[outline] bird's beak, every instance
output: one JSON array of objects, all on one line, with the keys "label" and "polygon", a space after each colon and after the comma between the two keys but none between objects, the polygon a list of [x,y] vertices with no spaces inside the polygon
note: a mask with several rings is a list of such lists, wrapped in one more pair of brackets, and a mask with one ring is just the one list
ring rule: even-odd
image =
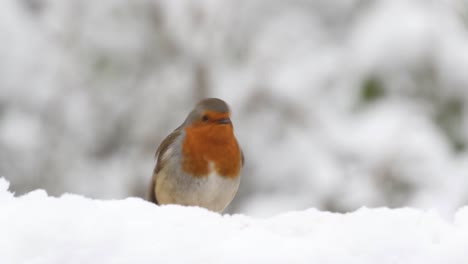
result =
[{"label": "bird's beak", "polygon": [[220,124],[230,124],[231,122],[232,121],[228,118],[224,118],[217,120],[217,123]]}]

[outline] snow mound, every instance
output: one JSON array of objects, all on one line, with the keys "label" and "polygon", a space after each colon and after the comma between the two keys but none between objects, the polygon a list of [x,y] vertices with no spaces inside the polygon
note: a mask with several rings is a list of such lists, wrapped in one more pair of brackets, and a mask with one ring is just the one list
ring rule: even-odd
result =
[{"label": "snow mound", "polygon": [[8,193],[9,183],[5,178],[0,178],[0,202],[5,199],[13,197],[13,194],[9,192]]},{"label": "snow mound", "polygon": [[311,209],[305,211],[285,213],[268,219],[261,219],[240,215],[222,215],[199,208],[176,206],[157,206],[137,198],[104,201],[90,199],[76,195],[67,194],[58,198],[48,196],[46,192],[38,190],[16,198],[4,188],[9,184],[4,179],[0,181],[0,263],[101,263],[339,263],[426,263],[468,263],[468,207],[458,210],[453,222],[445,220],[435,213],[407,208],[399,209],[371,209],[363,208],[352,213],[342,214],[323,212]]}]

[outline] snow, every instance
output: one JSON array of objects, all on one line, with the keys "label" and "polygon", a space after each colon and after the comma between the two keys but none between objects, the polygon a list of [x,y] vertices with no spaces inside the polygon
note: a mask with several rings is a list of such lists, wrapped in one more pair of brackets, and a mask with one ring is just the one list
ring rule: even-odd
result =
[{"label": "snow", "polygon": [[7,191],[8,182],[0,178],[0,263],[33,263],[38,264],[71,263],[284,263],[347,263],[351,264],[380,263],[430,264],[439,263],[463,264],[468,262],[468,207],[460,208],[451,221],[442,218],[434,211],[425,211],[407,208],[397,209],[378,208],[374,209],[362,208],[351,213],[344,214],[324,212],[313,209],[284,213],[268,218],[255,218],[243,215],[221,215],[201,208],[172,205],[157,206],[138,198],[129,198],[121,200],[96,200],[73,194],[65,194],[59,197],[48,196],[44,190],[36,190],[19,197]]}]

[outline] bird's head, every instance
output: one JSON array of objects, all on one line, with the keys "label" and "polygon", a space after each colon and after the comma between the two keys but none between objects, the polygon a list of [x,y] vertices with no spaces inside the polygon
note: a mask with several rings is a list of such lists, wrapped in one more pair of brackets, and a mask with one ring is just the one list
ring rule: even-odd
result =
[{"label": "bird's head", "polygon": [[184,123],[185,127],[201,128],[205,127],[222,126],[227,126],[232,128],[232,125],[230,117],[230,110],[227,104],[223,100],[216,98],[208,98],[199,102],[187,117]]}]

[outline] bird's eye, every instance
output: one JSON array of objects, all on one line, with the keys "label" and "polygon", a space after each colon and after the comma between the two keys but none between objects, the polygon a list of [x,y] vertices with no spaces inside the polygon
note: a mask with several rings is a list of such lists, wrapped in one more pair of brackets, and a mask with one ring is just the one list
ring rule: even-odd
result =
[{"label": "bird's eye", "polygon": [[203,115],[202,117],[202,121],[208,121],[209,119],[207,115]]}]

